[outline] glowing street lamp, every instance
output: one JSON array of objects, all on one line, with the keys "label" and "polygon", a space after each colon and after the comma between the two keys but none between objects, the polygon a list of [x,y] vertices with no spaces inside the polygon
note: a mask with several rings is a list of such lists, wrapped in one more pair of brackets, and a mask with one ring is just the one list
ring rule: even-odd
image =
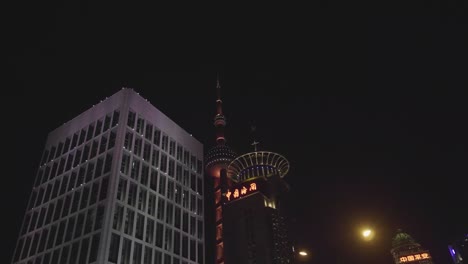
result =
[{"label": "glowing street lamp", "polygon": [[307,252],[303,251],[299,251],[299,255],[302,256],[306,256],[309,254]]},{"label": "glowing street lamp", "polygon": [[362,238],[363,236],[364,240],[368,241],[373,239],[372,238],[374,237],[374,232],[370,229],[364,229],[361,234],[362,234]]}]

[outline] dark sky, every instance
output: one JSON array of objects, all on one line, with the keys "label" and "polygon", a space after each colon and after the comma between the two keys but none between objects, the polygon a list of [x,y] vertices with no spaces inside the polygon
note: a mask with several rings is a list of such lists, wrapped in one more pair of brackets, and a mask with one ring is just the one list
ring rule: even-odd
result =
[{"label": "dark sky", "polygon": [[[46,137],[49,132],[124,87],[132,88],[208,147],[214,144],[212,121],[215,111],[215,94],[216,72],[220,74],[225,114],[228,122],[227,133],[228,143],[239,153],[250,151],[249,125],[255,121],[261,149],[275,151],[289,159],[292,168],[286,179],[291,186],[291,193],[285,202],[294,244],[311,252],[310,263],[392,263],[389,243],[397,228],[402,228],[430,251],[438,264],[450,262],[446,244],[453,236],[468,233],[467,164],[467,98],[468,25],[463,8],[448,14],[428,5],[422,5],[419,12],[394,15],[362,15],[321,2],[308,12],[259,10],[238,12],[228,9],[201,13],[155,6],[118,6],[76,1],[68,2],[17,4],[11,7],[11,19],[5,35],[7,42],[7,65],[3,82],[3,109],[4,153],[10,160],[3,164],[3,214],[2,235],[6,246],[2,250],[1,263],[9,263]],[[357,232],[365,225],[375,228],[376,238],[370,243],[362,242]]]}]

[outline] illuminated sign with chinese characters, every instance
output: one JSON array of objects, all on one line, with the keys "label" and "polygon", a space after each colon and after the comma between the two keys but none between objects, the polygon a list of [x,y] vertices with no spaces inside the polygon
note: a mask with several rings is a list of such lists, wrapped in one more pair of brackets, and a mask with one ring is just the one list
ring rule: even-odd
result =
[{"label": "illuminated sign with chinese characters", "polygon": [[422,260],[429,259],[431,258],[429,254],[427,253],[422,253],[418,254],[415,254],[411,255],[403,256],[399,258],[400,262],[400,263],[404,263],[409,262]]},{"label": "illuminated sign with chinese characters", "polygon": [[250,183],[248,185],[232,189],[233,190],[228,190],[225,194],[226,199],[229,201],[239,198],[256,191],[257,189],[257,184],[255,183]]}]

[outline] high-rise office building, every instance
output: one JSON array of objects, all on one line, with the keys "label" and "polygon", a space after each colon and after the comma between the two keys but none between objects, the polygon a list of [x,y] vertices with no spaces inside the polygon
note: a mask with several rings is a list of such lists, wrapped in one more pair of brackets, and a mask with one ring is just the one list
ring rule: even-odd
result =
[{"label": "high-rise office building", "polygon": [[395,264],[407,263],[416,264],[433,264],[432,258],[428,250],[425,249],[418,243],[408,234],[399,229],[396,234],[392,241],[392,246],[391,253],[393,257]]},{"label": "high-rise office building", "polygon": [[452,259],[453,263],[454,264],[464,264],[468,263],[468,234],[463,235],[465,236],[461,236],[454,240],[453,242],[448,245],[449,253]]},{"label": "high-rise office building", "polygon": [[276,153],[267,151],[255,151],[240,156],[231,162],[225,175],[232,184],[223,186],[223,210],[225,257],[225,264],[247,263],[268,264],[281,264],[292,263],[293,252],[288,236],[288,232],[283,214],[281,210],[281,196],[290,189],[283,178],[289,171],[289,163],[286,158]]},{"label": "high-rise office building", "polygon": [[173,264],[204,263],[203,170],[203,145],[157,109],[131,89],[123,89],[115,94],[49,133],[12,260],[14,264],[33,264],[138,263],[151,264],[156,263]]}]

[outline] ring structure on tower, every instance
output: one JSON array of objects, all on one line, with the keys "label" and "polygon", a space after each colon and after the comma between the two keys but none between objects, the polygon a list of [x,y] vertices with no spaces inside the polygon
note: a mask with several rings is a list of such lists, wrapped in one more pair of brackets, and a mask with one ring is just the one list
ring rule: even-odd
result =
[{"label": "ring structure on tower", "polygon": [[230,163],[227,169],[227,177],[236,182],[242,182],[260,177],[267,178],[277,174],[281,179],[288,173],[290,166],[288,160],[283,156],[277,153],[266,151],[258,151],[247,153],[236,158]]}]

